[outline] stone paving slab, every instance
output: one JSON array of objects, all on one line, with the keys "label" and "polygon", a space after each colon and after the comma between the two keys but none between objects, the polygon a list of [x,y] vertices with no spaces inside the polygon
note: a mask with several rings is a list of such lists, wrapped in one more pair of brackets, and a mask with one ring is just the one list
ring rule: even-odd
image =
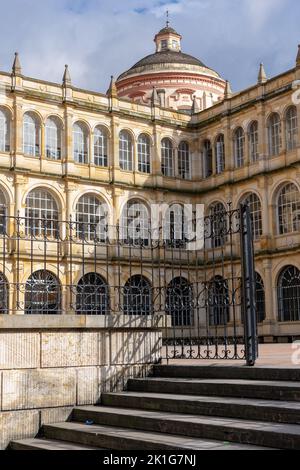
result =
[{"label": "stone paving slab", "polygon": [[[60,423],[46,427],[54,432],[59,429],[75,433],[79,433],[83,434],[82,439],[88,439],[83,435],[90,435],[100,443],[104,437],[109,438],[110,436],[118,439],[131,441],[131,445],[143,441],[154,447],[153,450],[160,449],[168,449],[213,450],[272,450],[265,447],[230,443],[226,441],[225,442],[207,439],[196,439],[180,436],[150,432],[146,432],[134,430],[129,430],[124,428],[96,425],[88,426],[84,424],[74,422]],[[130,447],[120,447],[125,449]],[[119,450],[119,447],[114,448]]]},{"label": "stone paving slab", "polygon": [[13,441],[10,446],[12,450],[45,450],[64,451],[68,450],[72,451],[79,450],[79,451],[84,450],[103,450],[103,449],[92,447],[85,446],[74,443],[63,441],[52,440],[50,439],[35,438],[31,439],[18,440]]},{"label": "stone paving slab", "polygon": [[275,400],[252,399],[248,398],[222,397],[214,397],[194,395],[179,395],[159,393],[144,393],[126,391],[126,392],[115,393],[111,393],[103,394],[108,396],[123,397],[144,398],[164,400],[179,401],[188,401],[193,403],[198,402],[210,403],[231,404],[249,405],[256,406],[271,407],[275,407],[281,409],[300,410],[300,403],[289,401],[283,402]]}]

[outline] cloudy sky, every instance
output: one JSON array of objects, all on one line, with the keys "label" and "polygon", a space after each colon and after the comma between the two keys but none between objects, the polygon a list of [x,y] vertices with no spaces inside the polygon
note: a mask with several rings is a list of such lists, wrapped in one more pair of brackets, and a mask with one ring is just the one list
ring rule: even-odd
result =
[{"label": "cloudy sky", "polygon": [[300,2],[296,0],[0,0],[0,70],[10,70],[14,51],[19,51],[24,75],[60,82],[65,62],[69,64],[73,85],[105,93],[108,86],[110,75],[117,75],[154,50],[153,36],[164,25],[166,9],[170,11],[171,23],[183,36],[183,50],[197,57],[231,81],[233,89],[237,91],[256,82],[258,65],[262,60],[269,76],[278,74],[294,66],[298,43],[300,43]]}]

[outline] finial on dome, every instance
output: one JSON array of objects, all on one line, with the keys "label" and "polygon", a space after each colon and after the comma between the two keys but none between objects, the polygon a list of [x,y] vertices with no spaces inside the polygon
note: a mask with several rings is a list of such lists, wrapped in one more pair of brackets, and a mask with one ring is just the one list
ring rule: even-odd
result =
[{"label": "finial on dome", "polygon": [[170,24],[169,17],[169,10],[167,10],[166,13],[166,27],[168,28]]}]

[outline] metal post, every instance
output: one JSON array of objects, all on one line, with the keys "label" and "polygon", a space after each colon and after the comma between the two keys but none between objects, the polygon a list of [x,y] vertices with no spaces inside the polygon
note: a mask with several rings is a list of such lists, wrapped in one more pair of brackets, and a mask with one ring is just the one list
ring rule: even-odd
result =
[{"label": "metal post", "polygon": [[257,324],[256,313],[255,276],[253,239],[252,230],[252,224],[250,210],[248,205],[242,204],[240,205],[241,235],[241,251],[242,273],[242,312],[244,319],[245,351],[247,366],[254,366],[258,355]]}]

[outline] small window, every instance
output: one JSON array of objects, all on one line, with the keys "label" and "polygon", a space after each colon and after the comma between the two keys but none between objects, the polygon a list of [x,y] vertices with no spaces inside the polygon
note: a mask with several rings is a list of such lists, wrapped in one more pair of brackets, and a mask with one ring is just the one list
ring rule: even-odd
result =
[{"label": "small window", "polygon": [[119,161],[120,169],[126,171],[132,171],[133,169],[133,144],[131,136],[127,131],[124,130],[120,132],[119,137]]},{"label": "small window", "polygon": [[61,130],[61,126],[57,118],[54,116],[48,118],[46,122],[45,130],[46,142],[46,154],[47,158],[57,160],[61,160],[61,145],[62,139]]},{"label": "small window", "polygon": [[235,131],[234,136],[234,144],[235,162],[237,167],[240,168],[244,165],[244,158],[245,150],[244,146],[245,142],[245,138],[243,129],[240,127]]},{"label": "small window", "polygon": [[25,155],[36,156],[40,156],[40,124],[35,116],[31,113],[25,113],[23,121],[23,150]]},{"label": "small window", "polygon": [[94,163],[96,166],[107,167],[108,165],[108,139],[107,134],[105,130],[97,126],[94,132]]},{"label": "small window", "polygon": [[174,175],[174,154],[172,142],[169,138],[164,138],[161,143],[161,166],[162,174],[165,176],[169,177],[173,177]]},{"label": "small window", "polygon": [[183,179],[190,179],[191,177],[191,167],[190,156],[189,145],[187,142],[183,141],[184,142],[181,142],[178,148],[178,170],[179,176]]},{"label": "small window", "polygon": [[173,40],[172,43],[172,48],[174,49],[178,49],[178,42],[175,40]]},{"label": "small window", "polygon": [[7,152],[11,151],[10,150],[10,120],[8,114],[5,110],[0,109],[0,151]]},{"label": "small window", "polygon": [[73,125],[73,157],[75,162],[81,164],[88,163],[88,156],[89,138],[88,131],[86,127],[83,123],[78,122]]},{"label": "small window", "polygon": [[138,139],[138,171],[140,172],[149,174],[150,172],[150,138],[145,134],[141,134]]},{"label": "small window", "polygon": [[167,40],[162,40],[161,43],[161,49],[163,50],[167,49],[168,44]]},{"label": "small window", "polygon": [[277,113],[273,113],[269,119],[268,124],[268,133],[269,155],[272,156],[277,156],[280,154],[281,148],[281,124],[280,117]]}]

